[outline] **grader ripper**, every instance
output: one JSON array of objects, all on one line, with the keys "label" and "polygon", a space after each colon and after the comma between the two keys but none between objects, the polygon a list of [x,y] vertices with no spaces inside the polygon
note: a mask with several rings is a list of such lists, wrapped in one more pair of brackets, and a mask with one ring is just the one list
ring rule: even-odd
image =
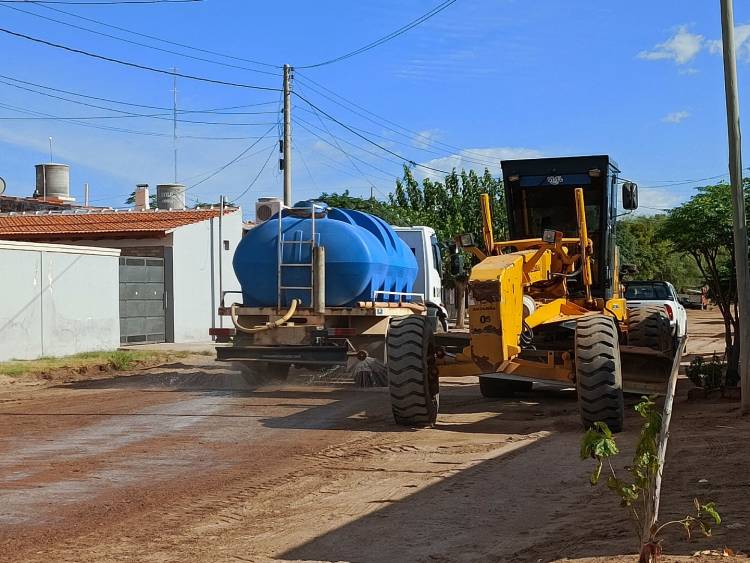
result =
[{"label": "grader ripper", "polygon": [[[619,169],[607,156],[507,161],[502,162],[510,235],[517,240],[494,241],[489,196],[482,194],[483,250],[467,235],[457,236],[457,246],[471,253],[478,261],[469,274],[469,332],[434,336],[424,318],[416,315],[392,319],[387,341],[389,381],[392,409],[397,424],[421,427],[435,423],[439,406],[439,377],[479,376],[481,393],[487,397],[504,397],[520,391],[531,391],[534,382],[576,387],[582,423],[587,427],[602,420],[614,431],[622,430],[624,410],[623,392],[663,393],[675,351],[666,314],[658,308],[629,314],[619,280],[618,252],[614,242]],[[625,181],[622,190],[622,208],[637,208],[637,186]]]}]

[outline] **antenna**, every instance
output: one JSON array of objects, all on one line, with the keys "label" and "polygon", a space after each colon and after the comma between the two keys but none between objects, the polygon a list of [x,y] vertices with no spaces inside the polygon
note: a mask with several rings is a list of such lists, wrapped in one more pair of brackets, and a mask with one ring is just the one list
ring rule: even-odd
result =
[{"label": "antenna", "polygon": [[177,71],[176,67],[172,67],[173,79],[173,140],[174,162],[174,183],[178,183],[178,168],[177,125]]}]

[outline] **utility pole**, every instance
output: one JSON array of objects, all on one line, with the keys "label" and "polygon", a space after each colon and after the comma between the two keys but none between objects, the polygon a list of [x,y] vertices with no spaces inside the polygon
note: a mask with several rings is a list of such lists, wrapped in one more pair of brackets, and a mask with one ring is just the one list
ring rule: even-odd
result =
[{"label": "utility pole", "polygon": [[[225,196],[220,194],[220,212],[218,220],[218,236],[219,240],[218,255],[218,279],[219,291],[220,305],[224,307],[223,296],[223,254],[224,250],[223,231],[223,218],[225,207]],[[220,328],[223,328],[223,317],[221,314],[219,317]]]},{"label": "utility pole", "polygon": [[734,336],[735,345],[739,345],[739,370],[741,381],[741,413],[746,414],[750,413],[750,271],[748,263],[748,240],[742,172],[741,145],[734,34],[733,0],[721,0],[721,15],[724,69],[728,132],[730,181],[732,190],[734,238],[739,326],[739,333]]},{"label": "utility pole", "polygon": [[178,149],[177,142],[178,144],[177,129],[177,78],[176,74],[177,70],[174,66],[172,69],[173,75],[173,141],[174,163],[174,183],[176,184],[178,180]]},{"label": "utility pole", "polygon": [[283,202],[285,206],[292,206],[292,167],[291,144],[291,85],[293,69],[286,63],[283,68],[283,141],[282,145],[283,155],[282,163],[283,167],[283,177],[284,183]]}]

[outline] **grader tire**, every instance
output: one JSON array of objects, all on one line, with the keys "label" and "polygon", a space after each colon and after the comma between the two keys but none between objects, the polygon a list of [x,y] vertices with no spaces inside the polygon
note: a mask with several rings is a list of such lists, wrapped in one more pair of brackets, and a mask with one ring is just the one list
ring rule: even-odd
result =
[{"label": "grader tire", "polygon": [[624,403],[622,387],[622,376],[618,332],[613,319],[603,315],[585,316],[577,321],[575,332],[575,360],[576,382],[580,414],[584,428],[590,428],[597,422],[604,422],[614,432],[619,432],[623,429]]},{"label": "grader tire", "polygon": [[422,427],[432,426],[436,421],[439,404],[439,386],[435,362],[435,351],[432,328],[428,319],[423,316],[412,315],[391,318],[387,338],[387,365],[392,411],[396,423],[403,426]]},{"label": "grader tire", "polygon": [[669,351],[673,346],[673,342],[669,320],[661,306],[648,306],[628,308],[628,344],[632,346],[645,347],[660,351]]},{"label": "grader tire", "polygon": [[480,391],[483,397],[488,398],[504,398],[513,396],[516,393],[531,392],[533,384],[531,381],[527,382],[506,380],[481,376],[479,377]]}]

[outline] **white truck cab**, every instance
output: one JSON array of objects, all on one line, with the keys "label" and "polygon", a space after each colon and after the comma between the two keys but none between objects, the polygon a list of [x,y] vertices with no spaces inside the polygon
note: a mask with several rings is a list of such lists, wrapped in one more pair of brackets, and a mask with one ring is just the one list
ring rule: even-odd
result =
[{"label": "white truck cab", "polygon": [[417,261],[418,273],[414,285],[413,293],[423,294],[425,302],[428,307],[428,315],[436,317],[436,330],[448,331],[448,316],[447,311],[442,302],[442,255],[434,229],[426,226],[400,227],[392,227],[399,237],[413,252]]}]

